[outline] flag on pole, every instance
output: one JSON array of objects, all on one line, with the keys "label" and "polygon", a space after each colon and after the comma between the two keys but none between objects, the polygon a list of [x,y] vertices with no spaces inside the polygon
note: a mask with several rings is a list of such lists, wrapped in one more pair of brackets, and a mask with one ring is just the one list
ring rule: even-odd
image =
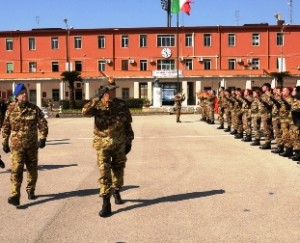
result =
[{"label": "flag on pole", "polygon": [[181,11],[187,14],[187,15],[191,15],[190,14],[191,7],[190,6],[191,0],[172,0],[171,11],[172,13],[176,13],[176,14],[180,12]]},{"label": "flag on pole", "polygon": [[168,11],[168,0],[161,0],[161,5],[163,10]]}]

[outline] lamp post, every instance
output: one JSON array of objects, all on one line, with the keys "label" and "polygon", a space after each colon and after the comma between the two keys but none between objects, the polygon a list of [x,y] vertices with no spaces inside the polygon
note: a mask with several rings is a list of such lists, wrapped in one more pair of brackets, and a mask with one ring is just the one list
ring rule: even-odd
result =
[{"label": "lamp post", "polygon": [[70,63],[69,48],[69,43],[70,29],[68,25],[68,20],[67,18],[63,18],[65,19],[63,20],[66,26],[67,33],[66,40],[66,67],[67,67],[66,69],[69,73],[70,71]]}]

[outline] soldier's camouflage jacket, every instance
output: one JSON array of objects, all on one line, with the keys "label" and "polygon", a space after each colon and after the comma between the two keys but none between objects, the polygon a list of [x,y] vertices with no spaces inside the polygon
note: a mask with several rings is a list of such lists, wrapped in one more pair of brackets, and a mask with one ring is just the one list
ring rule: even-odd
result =
[{"label": "soldier's camouflage jacket", "polygon": [[129,110],[125,102],[117,98],[115,98],[109,103],[109,107],[106,107],[106,104],[101,100],[97,101],[94,106],[92,101],[88,102],[82,109],[82,114],[87,117],[95,116],[94,133],[93,146],[95,149],[106,148],[112,145],[125,143],[126,144],[130,144],[134,138],[134,133],[131,126],[132,118]]},{"label": "soldier's camouflage jacket", "polygon": [[38,139],[38,131],[39,131],[41,139],[46,139],[48,132],[48,126],[47,121],[44,117],[42,110],[37,106],[33,104],[28,102],[24,104],[20,105],[15,101],[8,106],[3,123],[2,130],[3,141],[3,145],[10,145],[10,148],[14,150],[25,149],[37,149]]}]

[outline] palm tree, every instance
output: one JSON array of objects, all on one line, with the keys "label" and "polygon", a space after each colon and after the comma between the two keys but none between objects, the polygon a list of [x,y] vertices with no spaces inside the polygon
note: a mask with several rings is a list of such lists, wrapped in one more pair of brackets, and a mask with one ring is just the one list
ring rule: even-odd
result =
[{"label": "palm tree", "polygon": [[75,70],[76,71],[64,71],[61,75],[63,81],[68,81],[69,85],[70,95],[70,108],[75,108],[75,104],[74,87],[74,83],[77,81],[82,81],[81,73],[80,72]]},{"label": "palm tree", "polygon": [[274,78],[275,78],[279,87],[283,87],[284,82],[284,78],[287,77],[291,77],[291,74],[287,71],[283,72],[272,72],[267,74],[269,75]]}]

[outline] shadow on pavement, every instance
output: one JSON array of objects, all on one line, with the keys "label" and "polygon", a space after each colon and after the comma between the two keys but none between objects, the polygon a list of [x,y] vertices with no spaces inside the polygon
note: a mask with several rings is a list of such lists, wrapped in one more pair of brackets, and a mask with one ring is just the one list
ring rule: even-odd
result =
[{"label": "shadow on pavement", "polygon": [[144,200],[140,199],[136,200],[132,199],[133,200],[124,200],[125,203],[129,202],[140,203],[123,208],[119,209],[113,212],[113,214],[114,214],[127,211],[138,208],[145,207],[161,203],[171,202],[175,202],[199,198],[221,194],[225,193],[225,190],[221,189],[219,190],[215,190],[200,192],[194,192],[182,194],[174,195],[167,196],[153,199]]},{"label": "shadow on pavement", "polygon": [[[83,197],[88,196],[95,195],[99,193],[99,188],[94,188],[96,189],[86,189],[74,191],[58,193],[57,194],[53,194],[37,195],[37,200],[29,203],[18,206],[17,205],[17,209],[26,209],[29,207],[35,206],[41,204],[52,201],[65,199],[75,197]],[[126,186],[122,187],[122,191],[125,191],[131,189],[137,188],[140,186],[131,185]],[[38,200],[41,198],[45,198],[46,199]]]},{"label": "shadow on pavement", "polygon": [[[51,170],[55,169],[59,169],[67,167],[78,166],[78,164],[66,164],[64,165],[38,165],[38,171]],[[5,173],[11,173],[11,169],[8,169],[2,172],[0,172],[0,174]],[[24,168],[23,172],[24,172],[27,170]]]}]

